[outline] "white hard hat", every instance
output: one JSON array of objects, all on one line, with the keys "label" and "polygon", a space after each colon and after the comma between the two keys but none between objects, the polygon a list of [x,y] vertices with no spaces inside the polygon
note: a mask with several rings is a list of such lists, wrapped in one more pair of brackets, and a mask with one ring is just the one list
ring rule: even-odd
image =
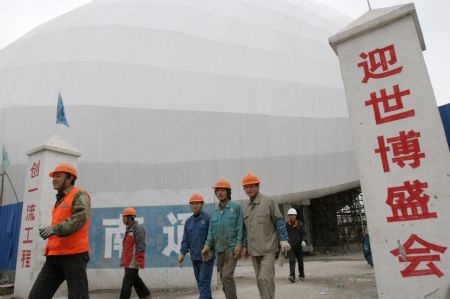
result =
[{"label": "white hard hat", "polygon": [[288,211],[288,215],[297,215],[297,213],[296,209],[292,208],[291,207]]}]

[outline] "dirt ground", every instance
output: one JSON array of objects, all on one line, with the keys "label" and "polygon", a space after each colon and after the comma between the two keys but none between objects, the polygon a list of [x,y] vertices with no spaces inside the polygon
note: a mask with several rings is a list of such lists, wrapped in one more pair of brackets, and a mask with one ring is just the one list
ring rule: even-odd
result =
[{"label": "dirt ground", "polygon": [[[340,299],[357,298],[362,299],[377,298],[375,279],[373,270],[366,262],[361,253],[355,253],[332,257],[326,256],[309,256],[305,258],[305,272],[306,278],[303,282],[297,281],[293,284],[287,280],[289,272],[289,266],[286,262],[281,268],[277,263],[276,268],[276,298],[326,299],[327,298]],[[260,298],[255,280],[252,266],[250,260],[240,260],[236,269],[235,276],[237,287],[238,298],[245,299]],[[148,284],[152,291],[152,298],[157,299],[197,299],[198,295],[196,289],[170,290],[162,290],[152,289],[151,283]],[[106,290],[91,293],[91,299],[119,298],[119,290]],[[220,283],[218,287],[214,289],[212,295],[214,299],[225,299]],[[138,298],[134,292],[132,298]]]}]

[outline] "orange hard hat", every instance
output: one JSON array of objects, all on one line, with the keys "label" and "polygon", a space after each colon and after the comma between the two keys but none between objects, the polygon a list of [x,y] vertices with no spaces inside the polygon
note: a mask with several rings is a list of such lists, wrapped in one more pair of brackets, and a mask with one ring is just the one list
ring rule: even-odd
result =
[{"label": "orange hard hat", "polygon": [[259,184],[260,183],[260,179],[254,174],[250,172],[245,176],[244,177],[242,181],[242,184],[243,186],[255,184]]},{"label": "orange hard hat", "polygon": [[54,177],[55,173],[59,172],[63,172],[68,173],[72,175],[77,179],[77,172],[74,166],[68,163],[61,163],[57,165],[53,171],[49,173],[49,174],[50,177]]},{"label": "orange hard hat", "polygon": [[195,194],[192,194],[189,200],[189,203],[197,202],[201,202],[204,203],[204,199],[202,195],[198,193],[193,193]]},{"label": "orange hard hat", "polygon": [[220,188],[231,189],[231,183],[224,179],[219,179],[221,180],[218,180],[215,184],[213,188],[216,189],[216,188]]},{"label": "orange hard hat", "polygon": [[122,213],[122,216],[137,216],[136,210],[135,209],[131,207],[128,207],[124,209]]}]

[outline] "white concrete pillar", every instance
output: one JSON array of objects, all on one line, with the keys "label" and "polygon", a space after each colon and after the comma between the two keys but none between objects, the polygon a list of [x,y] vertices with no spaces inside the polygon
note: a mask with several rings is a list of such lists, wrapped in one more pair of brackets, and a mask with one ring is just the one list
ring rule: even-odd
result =
[{"label": "white concrete pillar", "polygon": [[371,10],[328,40],[339,57],[353,133],[364,203],[366,211],[379,298],[445,298],[450,279],[450,158],[442,124],[422,52],[425,46],[415,9],[413,4]]},{"label": "white concrete pillar", "polygon": [[56,192],[53,190],[51,179],[48,175],[55,167],[58,163],[65,162],[75,165],[81,154],[77,149],[61,138],[57,135],[53,135],[46,143],[28,151],[27,154],[29,158],[26,175],[26,180],[23,204],[16,270],[14,293],[15,298],[27,298],[30,290],[40,271],[45,260],[44,253],[47,241],[42,239],[39,234],[37,229],[50,225],[51,221],[51,211],[56,200],[55,196]]}]

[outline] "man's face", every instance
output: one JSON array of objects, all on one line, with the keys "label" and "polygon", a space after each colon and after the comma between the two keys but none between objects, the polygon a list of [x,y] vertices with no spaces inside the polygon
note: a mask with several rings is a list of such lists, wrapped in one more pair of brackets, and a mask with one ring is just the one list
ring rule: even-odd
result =
[{"label": "man's face", "polygon": [[217,197],[219,201],[224,201],[228,199],[227,189],[223,188],[216,188],[215,191],[216,197]]},{"label": "man's face", "polygon": [[288,215],[288,218],[291,223],[295,221],[297,217],[297,215]]},{"label": "man's face", "polygon": [[52,180],[54,190],[60,190],[69,186],[70,184],[70,180],[66,179],[66,173],[62,172],[59,172],[55,173]]},{"label": "man's face", "polygon": [[130,216],[122,216],[122,221],[124,225],[127,225],[129,217]]},{"label": "man's face", "polygon": [[251,198],[257,195],[257,194],[259,190],[259,185],[257,184],[250,184],[252,185],[248,185],[244,186],[244,190],[248,197]]},{"label": "man's face", "polygon": [[200,213],[202,209],[203,203],[201,202],[193,202],[189,204],[191,205],[190,206],[193,213],[196,214]]}]

